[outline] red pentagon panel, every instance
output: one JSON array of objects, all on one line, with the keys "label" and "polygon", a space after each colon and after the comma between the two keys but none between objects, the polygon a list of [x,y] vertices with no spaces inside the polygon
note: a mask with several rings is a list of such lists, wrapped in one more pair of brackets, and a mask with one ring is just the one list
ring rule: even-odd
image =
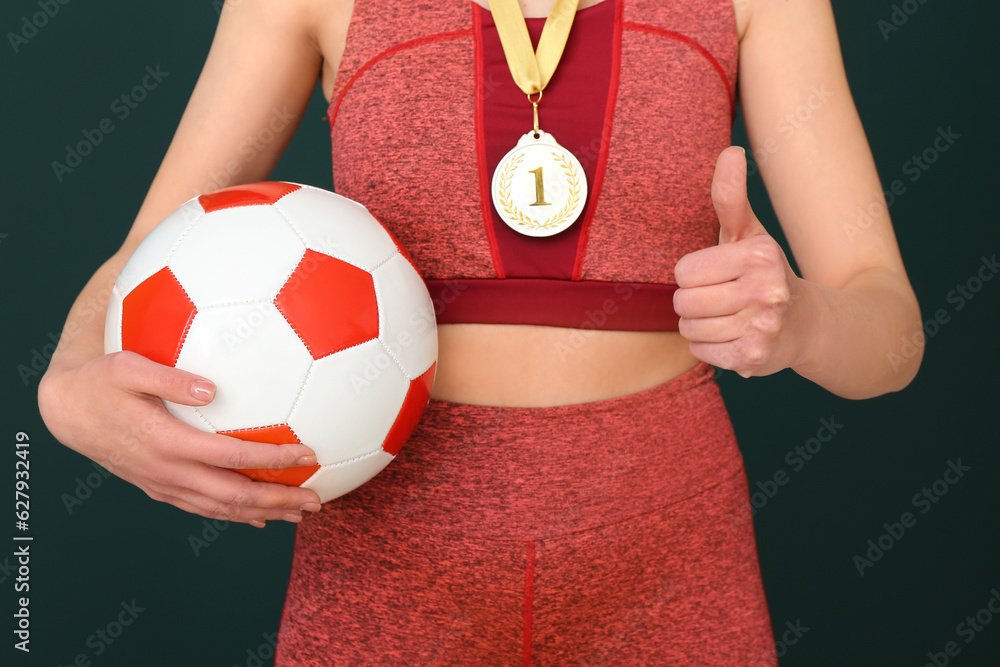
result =
[{"label": "red pentagon panel", "polygon": [[175,365],[191,322],[198,311],[177,279],[169,268],[163,268],[139,284],[123,299],[122,312],[122,348],[142,355],[158,363],[170,366]]},{"label": "red pentagon panel", "polygon": [[273,204],[283,197],[301,188],[301,186],[289,183],[264,181],[256,183],[229,187],[210,194],[202,195],[198,198],[200,204],[206,213],[218,210],[243,206]]},{"label": "red pentagon panel", "polygon": [[403,445],[415,429],[427,405],[431,389],[433,385],[436,362],[425,373],[411,381],[401,408],[382,446],[383,450],[394,456],[398,454]]},{"label": "red pentagon panel", "polygon": [[379,332],[377,300],[372,276],[368,272],[340,260],[311,250],[306,250],[302,259],[274,300],[275,305],[303,341],[313,358],[317,359],[377,337]]},{"label": "red pentagon panel", "polygon": [[[277,444],[301,443],[292,429],[286,424],[272,426],[222,431],[218,433],[246,441]],[[258,481],[274,482],[292,486],[299,486],[315,473],[320,468],[319,464],[311,466],[304,466],[280,469],[236,469],[236,471]]]}]

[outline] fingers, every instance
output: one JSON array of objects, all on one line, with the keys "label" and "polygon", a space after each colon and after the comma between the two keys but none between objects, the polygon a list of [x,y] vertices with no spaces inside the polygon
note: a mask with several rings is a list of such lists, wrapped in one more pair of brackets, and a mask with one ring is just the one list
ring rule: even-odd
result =
[{"label": "fingers", "polygon": [[168,501],[175,499],[195,507],[198,514],[212,518],[243,521],[255,518],[262,520],[290,520],[284,515],[293,515],[299,519],[303,510],[314,511],[320,507],[318,494],[314,490],[274,483],[256,481],[235,471],[218,468],[197,461],[181,460],[162,465],[156,473],[145,475],[141,487],[154,499]]},{"label": "fingers", "polygon": [[736,245],[730,244],[725,244],[696,250],[681,257],[675,265],[674,274],[676,284],[681,288],[688,288],[725,283],[740,277],[743,272],[744,264],[742,260],[745,250]]},{"label": "fingers", "polygon": [[766,232],[754,214],[747,197],[746,181],[747,169],[745,151],[737,146],[731,146],[721,152],[718,158],[714,174],[711,193],[713,202],[720,224],[720,244],[733,242],[757,234]]},{"label": "fingers", "polygon": [[174,487],[169,493],[199,507],[201,514],[232,515],[244,520],[248,517],[269,520],[282,519],[288,511],[298,512],[303,505],[319,506],[320,498],[314,490],[281,484],[256,481],[230,468],[279,468],[316,464],[316,456],[308,446],[296,443],[281,445],[244,441],[227,436],[202,432],[179,421],[170,423],[169,451],[162,453],[175,465],[158,477],[159,486]]},{"label": "fingers", "polygon": [[194,462],[178,462],[161,471],[156,477],[143,479],[139,485],[152,499],[172,504],[181,509],[214,519],[249,523],[281,520],[296,523],[302,520],[303,511],[315,512],[321,509],[319,496],[313,490],[273,483],[255,481],[239,473]]},{"label": "fingers", "polygon": [[258,510],[263,507],[268,514],[259,518],[280,519],[285,514],[292,513],[301,516],[302,507],[306,505],[317,505],[319,500],[318,494],[313,490],[273,483],[256,481],[236,472],[203,467],[193,484],[190,484],[190,491],[210,499],[213,504],[209,509],[221,513],[241,515],[248,509]]},{"label": "fingers", "polygon": [[732,345],[730,342],[717,343],[713,342],[692,342],[689,346],[690,352],[700,360],[718,368],[732,370],[738,365],[738,358],[733,354]]},{"label": "fingers", "polygon": [[674,292],[673,305],[678,315],[683,318],[713,317],[733,314],[745,308],[757,310],[784,307],[790,297],[787,262],[780,247],[770,236],[757,236],[739,243],[716,246],[696,251],[682,257],[675,266],[675,280],[679,288]]},{"label": "fingers", "polygon": [[[316,456],[308,446],[296,443],[278,445],[238,440],[232,437],[203,432],[168,416],[169,420],[160,432],[161,438],[146,443],[145,450],[156,462],[159,473],[153,473],[147,464],[145,477],[156,475],[154,483],[150,485],[165,501],[207,517],[241,522],[279,520],[297,523],[302,519],[302,510],[316,511],[320,509],[320,498],[315,491],[294,486],[257,481],[227,468],[280,468],[316,465]],[[183,501],[183,505],[172,500]]]},{"label": "fingers", "polygon": [[733,341],[719,342],[691,342],[689,346],[690,352],[698,359],[718,368],[733,370],[745,378],[757,375],[766,375],[776,371],[764,367],[768,356],[766,347],[738,339]]},{"label": "fingers", "polygon": [[242,521],[239,517],[221,516],[217,516],[205,513],[201,508],[180,498],[172,496],[148,494],[152,499],[170,504],[186,512],[212,519],[223,521],[244,522],[259,528],[265,527],[266,523],[266,519],[254,518],[248,518]]},{"label": "fingers", "polygon": [[208,518],[237,522],[262,524],[267,521],[281,520],[296,523],[301,522],[304,511],[316,511],[320,509],[315,492],[309,490],[253,481],[237,473],[205,467],[192,466],[186,469],[181,485],[158,484],[146,491],[151,498],[172,504],[179,508]]},{"label": "fingers", "polygon": [[285,485],[256,482],[228,468],[282,468],[317,465],[316,454],[308,446],[298,443],[280,444],[253,442],[199,430],[173,417],[156,397],[182,404],[201,405],[208,401],[196,399],[197,391],[206,385],[212,395],[215,385],[196,375],[158,364],[133,353],[110,355],[112,380],[123,388],[142,397],[130,419],[131,440],[141,442],[141,447],[118,448],[115,459],[116,468],[124,464],[131,469],[131,479],[153,497],[207,517],[244,522],[274,520],[301,521],[301,506],[319,507],[319,497],[314,491]]},{"label": "fingers", "polygon": [[186,371],[159,364],[135,353],[126,351],[108,355],[113,380],[120,386],[132,392],[156,396],[171,402],[191,406],[200,406],[211,402],[215,395],[215,386],[210,380]]},{"label": "fingers", "polygon": [[180,430],[174,435],[178,456],[194,459],[219,468],[242,469],[281,468],[316,465],[317,459],[314,451],[306,445],[293,443],[279,445],[241,440],[230,436],[203,432],[178,422],[177,426]]},{"label": "fingers", "polygon": [[746,300],[742,292],[731,283],[725,283],[686,289],[677,289],[673,296],[673,303],[675,311],[682,321],[690,321],[698,319],[720,317],[734,315],[744,308],[746,304]]},{"label": "fingers", "polygon": [[[305,445],[292,443],[280,445],[239,440],[231,437],[207,433],[186,425],[167,414],[157,405],[147,417],[140,422],[142,435],[149,438],[155,431],[161,430],[178,458],[186,457],[222,468],[284,468],[296,466],[309,466],[317,464],[315,452]],[[215,386],[207,380],[189,372],[159,364],[131,352],[123,352],[109,355],[114,381],[127,390],[148,396],[155,396],[171,402],[192,406],[204,405],[214,397]]]},{"label": "fingers", "polygon": [[737,340],[744,336],[748,333],[745,319],[737,315],[729,315],[724,317],[711,317],[696,319],[681,319],[678,326],[679,332],[683,337],[690,341],[702,343],[724,343]]},{"label": "fingers", "polygon": [[674,295],[675,310],[680,316],[677,329],[681,335],[690,341],[719,343],[757,336],[774,337],[781,331],[787,306],[788,292],[778,287],[766,291],[762,288],[751,290],[744,288],[737,282],[676,291]]}]

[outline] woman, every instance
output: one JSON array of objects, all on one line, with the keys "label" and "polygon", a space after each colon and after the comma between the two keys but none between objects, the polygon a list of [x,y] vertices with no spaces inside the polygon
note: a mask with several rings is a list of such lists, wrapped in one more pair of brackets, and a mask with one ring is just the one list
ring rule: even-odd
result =
[{"label": "woman", "polygon": [[[42,414],[54,436],[162,501],[205,516],[263,525],[269,520],[300,522],[277,664],[406,663],[491,664],[536,663],[774,664],[774,652],[755,553],[742,463],[709,364],[750,377],[789,368],[840,396],[859,399],[901,389],[915,376],[921,354],[893,367],[885,359],[900,337],[921,329],[918,306],[903,267],[868,146],[845,80],[830,6],[825,2],[580,0],[561,61],[538,102],[539,125],[508,69],[511,56],[490,11],[473,3],[377,4],[369,0],[234,0],[225,6],[212,50],[168,153],[123,246],[92,278],[71,310],[64,338],[39,389]],[[410,250],[440,305],[438,373],[428,413],[397,461],[368,485],[321,508],[312,491],[251,481],[229,470],[315,464],[307,446],[246,443],[194,430],[167,416],[159,399],[200,406],[214,397],[211,381],[128,354],[102,355],[100,326],[82,316],[155,223],[223,172],[243,183],[266,179],[298,124],[287,124],[248,161],[238,147],[280,112],[300,119],[317,78],[330,102],[336,189],[370,207]],[[590,190],[578,221],[548,239],[525,238],[501,221],[489,179],[518,137],[541,127],[577,157]],[[803,277],[797,277],[746,201],[744,153],[727,145],[737,89],[753,151]],[[526,0],[520,4],[535,40],[555,2]]]}]

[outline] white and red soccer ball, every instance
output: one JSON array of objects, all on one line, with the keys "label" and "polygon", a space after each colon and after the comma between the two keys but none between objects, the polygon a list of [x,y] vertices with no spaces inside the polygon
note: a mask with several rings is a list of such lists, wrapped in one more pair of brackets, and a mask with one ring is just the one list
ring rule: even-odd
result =
[{"label": "white and red soccer ball", "polygon": [[428,401],[435,370],[437,342],[433,303],[413,264],[396,240],[363,206],[325,190],[281,182],[265,182],[229,188],[188,201],[158,225],[136,249],[116,281],[108,311],[104,351],[132,350],[160,363],[202,375],[218,385],[213,402],[200,408],[165,403],[170,413],[194,427],[253,441],[279,443],[301,442],[316,451],[319,465],[278,470],[240,470],[254,478],[315,489],[324,502],[344,494],[372,478],[392,460],[414,429]]}]

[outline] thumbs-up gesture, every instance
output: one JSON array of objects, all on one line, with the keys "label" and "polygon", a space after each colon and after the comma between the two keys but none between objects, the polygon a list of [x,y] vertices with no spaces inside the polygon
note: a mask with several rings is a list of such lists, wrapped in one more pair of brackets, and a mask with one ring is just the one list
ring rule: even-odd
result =
[{"label": "thumbs-up gesture", "polygon": [[675,265],[675,276],[678,287],[672,302],[679,317],[679,333],[689,340],[692,355],[717,367],[736,371],[743,377],[767,375],[792,365],[799,348],[794,330],[797,326],[795,302],[801,279],[795,275],[778,243],[770,236],[752,211],[746,192],[746,160],[744,150],[735,146],[724,149],[717,161],[712,188],[712,199],[720,224],[719,245],[686,254]]}]

